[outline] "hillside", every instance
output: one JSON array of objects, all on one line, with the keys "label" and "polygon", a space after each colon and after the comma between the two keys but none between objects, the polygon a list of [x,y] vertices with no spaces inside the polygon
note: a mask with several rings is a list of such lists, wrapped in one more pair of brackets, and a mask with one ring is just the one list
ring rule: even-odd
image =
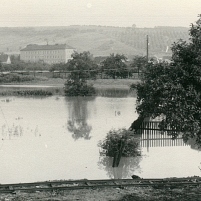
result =
[{"label": "hillside", "polygon": [[96,26],[75,26],[59,27],[22,27],[16,28],[0,27],[0,52],[17,52],[28,44],[47,44],[47,40],[49,44],[62,43],[66,43],[75,48],[79,51],[84,51],[88,50],[95,56],[106,56],[112,53],[123,53],[127,55],[146,55],[146,35],[149,35],[149,46],[150,54],[159,56],[161,55],[170,54],[170,47],[166,53],[168,45],[169,48],[174,41],[176,41],[181,38],[181,39],[188,40],[188,28],[180,27],[164,27],[146,28],[118,27]]}]

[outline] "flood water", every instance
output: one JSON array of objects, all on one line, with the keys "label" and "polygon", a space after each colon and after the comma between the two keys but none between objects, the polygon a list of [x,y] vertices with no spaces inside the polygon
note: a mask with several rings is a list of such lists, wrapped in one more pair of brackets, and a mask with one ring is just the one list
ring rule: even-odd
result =
[{"label": "flood water", "polygon": [[71,179],[95,179],[130,178],[134,174],[144,178],[161,178],[168,177],[201,176],[201,152],[194,147],[180,143],[176,145],[155,143],[150,144],[142,143],[142,157],[130,158],[122,158],[118,168],[112,168],[112,158],[100,156],[98,142],[104,139],[109,129],[128,128],[133,120],[137,118],[135,111],[135,97],[99,97],[89,98],[53,96],[54,97],[41,98],[0,97],[0,121],[1,136],[0,147],[0,170],[1,174],[0,179],[0,183],[13,183]]}]

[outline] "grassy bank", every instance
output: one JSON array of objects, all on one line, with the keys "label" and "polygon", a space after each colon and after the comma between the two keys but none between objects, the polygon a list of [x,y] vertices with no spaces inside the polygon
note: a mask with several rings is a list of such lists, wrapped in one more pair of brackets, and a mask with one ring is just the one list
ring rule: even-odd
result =
[{"label": "grassy bank", "polygon": [[[25,82],[24,82],[1,83],[0,87],[1,85],[6,87],[1,87],[0,94],[0,96],[41,96],[60,95],[64,95],[64,84],[66,80],[65,79],[57,78],[38,78],[31,81]],[[110,95],[109,89],[111,91],[111,96],[114,96],[114,90],[117,95],[126,96],[130,88],[130,84],[138,82],[138,80],[128,79],[98,79],[96,80],[88,80],[88,84],[92,84],[96,91],[99,92],[96,94],[102,96],[106,96]],[[9,84],[9,87],[4,86]],[[108,90],[106,94],[105,90]]]},{"label": "grassy bank", "polygon": [[87,81],[95,86],[94,87],[99,89],[100,88],[110,88],[125,89],[129,89],[131,84],[139,82],[139,80],[129,79],[98,79],[94,81],[92,80]]},{"label": "grassy bank", "polygon": [[54,94],[50,91],[42,90],[24,90],[20,89],[22,90],[14,90],[6,91],[2,92],[1,90],[0,95],[1,96],[51,96]]},{"label": "grassy bank", "polygon": [[32,88],[26,87],[27,88],[21,87],[23,88],[17,87],[5,87],[0,90],[0,96],[23,96],[27,97],[32,96],[37,97],[35,96],[45,97],[55,95],[64,95],[64,92],[62,88],[48,87],[50,88],[38,88],[30,87]]},{"label": "grassy bank", "polygon": [[[92,85],[96,88],[116,88],[125,89],[129,89],[130,85],[139,81],[140,80],[130,79],[99,79],[95,80],[90,80],[86,81],[90,84],[94,84]],[[22,83],[16,82],[8,83],[0,83],[3,84],[9,84],[26,85],[31,85],[48,86],[52,86],[62,88],[64,87],[64,82],[65,84],[66,79],[56,78],[36,78],[36,79],[26,82],[20,82]]]}]

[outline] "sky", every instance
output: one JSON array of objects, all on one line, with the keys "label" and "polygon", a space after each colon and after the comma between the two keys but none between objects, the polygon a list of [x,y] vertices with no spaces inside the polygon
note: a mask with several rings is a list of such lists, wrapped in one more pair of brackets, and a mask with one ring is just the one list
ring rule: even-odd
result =
[{"label": "sky", "polygon": [[201,14],[201,0],[0,0],[0,27],[21,27],[44,26],[58,26],[81,25],[95,25],[110,26],[129,27],[134,24],[138,27],[170,26],[177,26],[188,27],[198,19],[198,14]]}]

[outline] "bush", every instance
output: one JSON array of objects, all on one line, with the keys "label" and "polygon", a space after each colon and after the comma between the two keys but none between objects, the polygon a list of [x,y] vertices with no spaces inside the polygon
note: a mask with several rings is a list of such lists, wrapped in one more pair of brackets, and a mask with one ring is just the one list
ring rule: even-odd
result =
[{"label": "bush", "polygon": [[14,91],[5,91],[0,93],[0,96],[49,96],[53,95],[53,93],[49,91],[39,90],[16,90]]},{"label": "bush", "polygon": [[68,79],[66,83],[65,84],[64,91],[66,96],[91,96],[96,94],[95,89],[92,85],[86,85],[88,84],[84,81],[78,82],[73,81],[75,80]]},{"label": "bush", "polygon": [[0,78],[0,83],[13,83],[28,82],[34,80],[34,77],[32,76],[23,75],[22,77],[22,75],[12,74],[7,74],[5,75],[1,75]]},{"label": "bush", "polygon": [[101,154],[103,154],[110,157],[115,157],[115,154],[120,151],[119,150],[122,143],[123,142],[125,143],[124,148],[122,151],[122,157],[133,157],[140,156],[141,154],[139,143],[139,139],[133,136],[133,132],[129,131],[125,129],[119,129],[117,130],[113,129],[108,132],[106,138],[102,141],[99,142],[98,145],[102,149]]}]

